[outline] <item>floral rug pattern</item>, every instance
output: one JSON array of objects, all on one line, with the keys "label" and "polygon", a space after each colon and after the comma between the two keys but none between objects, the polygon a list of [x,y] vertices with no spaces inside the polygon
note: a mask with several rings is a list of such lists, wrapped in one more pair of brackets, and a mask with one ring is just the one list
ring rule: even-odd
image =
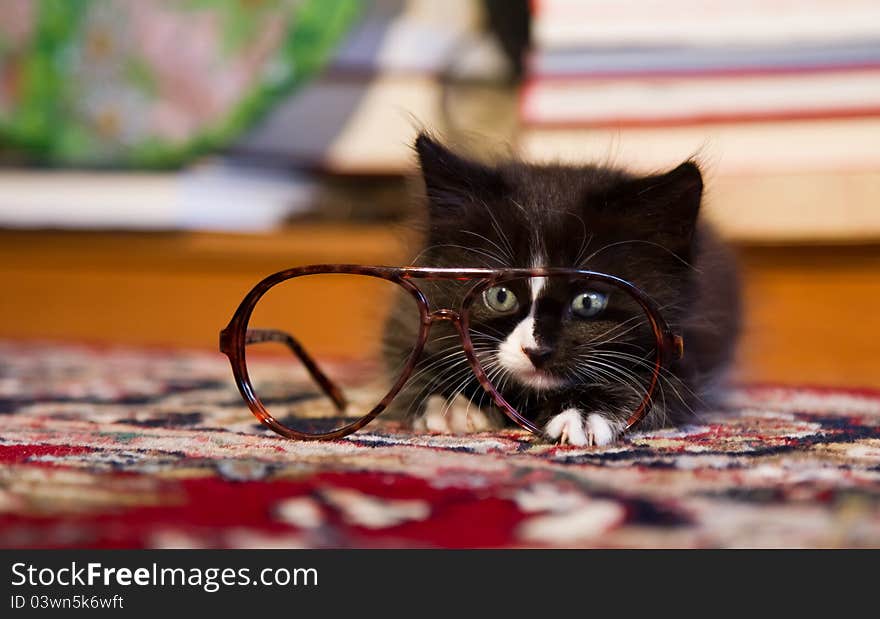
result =
[{"label": "floral rug pattern", "polygon": [[623,443],[603,448],[571,448],[542,443],[520,430],[466,436],[416,434],[380,421],[345,439],[332,442],[297,442],[278,437],[255,422],[235,390],[228,365],[220,355],[0,343],[0,547],[453,547],[880,547],[880,392],[748,385],[736,390],[723,407],[682,428],[629,435]]}]

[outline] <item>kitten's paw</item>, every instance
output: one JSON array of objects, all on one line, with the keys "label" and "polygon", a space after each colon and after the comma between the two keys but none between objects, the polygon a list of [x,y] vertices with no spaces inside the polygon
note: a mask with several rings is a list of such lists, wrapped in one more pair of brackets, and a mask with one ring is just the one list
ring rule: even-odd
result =
[{"label": "kitten's paw", "polygon": [[585,425],[586,432],[591,444],[598,446],[604,446],[616,441],[618,434],[611,422],[604,417],[595,413],[591,413],[587,418]]},{"label": "kitten's paw", "polygon": [[589,414],[584,420],[584,415],[579,409],[569,408],[552,418],[545,428],[546,434],[552,439],[556,440],[561,444],[569,444],[575,446],[603,446],[612,443],[615,439],[617,434],[612,423],[602,416],[595,413]]},{"label": "kitten's paw", "polygon": [[425,431],[450,434],[463,434],[487,431],[500,428],[500,424],[485,411],[463,396],[456,396],[451,402],[439,395],[432,395],[427,400],[424,413],[413,421],[413,429],[417,431]]},{"label": "kitten's paw", "polygon": [[583,446],[588,445],[587,436],[584,429],[584,424],[581,412],[575,408],[569,408],[553,417],[545,428],[546,434],[551,438],[557,440],[561,444],[569,444],[577,446]]}]

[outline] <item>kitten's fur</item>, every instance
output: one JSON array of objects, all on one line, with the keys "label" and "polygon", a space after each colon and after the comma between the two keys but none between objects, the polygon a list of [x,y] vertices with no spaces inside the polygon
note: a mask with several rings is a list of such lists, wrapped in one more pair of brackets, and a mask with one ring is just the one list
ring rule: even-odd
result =
[{"label": "kitten's fur", "polygon": [[[736,268],[732,256],[707,226],[697,220],[703,185],[698,165],[688,161],[670,172],[646,177],[633,175],[621,169],[598,166],[531,165],[509,159],[491,167],[455,154],[431,137],[422,133],[415,142],[426,188],[428,212],[425,246],[416,263],[427,266],[468,267],[519,267],[550,266],[577,267],[615,275],[636,284],[656,301],[669,325],[685,339],[685,356],[664,373],[651,411],[637,428],[650,429],[687,421],[703,406],[731,359],[739,325],[739,294]],[[603,386],[538,373],[522,350],[545,342],[538,321],[525,322],[527,298],[522,313],[502,328],[493,323],[506,341],[487,353],[502,358],[511,386],[504,394],[508,401],[544,427],[548,438],[576,444],[606,444],[618,438],[633,407],[632,397],[621,383],[610,380]],[[481,430],[509,421],[499,415],[469,370],[452,326],[437,322],[413,378],[394,402],[395,409],[406,412],[417,427],[452,431]],[[387,360],[394,365],[409,353],[417,327],[417,319],[395,311],[386,330]],[[419,281],[433,307],[456,308],[467,286],[457,282]],[[556,342],[551,348],[549,367],[564,372],[576,359],[564,357]]]}]

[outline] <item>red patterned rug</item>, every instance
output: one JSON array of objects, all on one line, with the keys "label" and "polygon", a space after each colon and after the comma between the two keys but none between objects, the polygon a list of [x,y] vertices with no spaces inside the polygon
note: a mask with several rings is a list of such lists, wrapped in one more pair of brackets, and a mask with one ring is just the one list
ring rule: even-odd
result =
[{"label": "red patterned rug", "polygon": [[304,443],[283,439],[258,425],[234,389],[228,365],[220,355],[96,349],[2,343],[0,347],[0,547],[880,547],[880,392],[758,386],[738,389],[723,408],[686,428],[630,435],[623,443],[605,448],[561,447],[535,442],[529,434],[517,430],[463,437],[412,434],[377,422],[345,440]]}]

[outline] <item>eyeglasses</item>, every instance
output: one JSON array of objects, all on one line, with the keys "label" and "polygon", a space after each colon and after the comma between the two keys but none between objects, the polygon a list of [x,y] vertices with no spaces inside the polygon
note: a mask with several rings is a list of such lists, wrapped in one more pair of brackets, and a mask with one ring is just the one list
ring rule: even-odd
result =
[{"label": "eyeglasses", "polygon": [[[220,335],[220,351],[229,358],[238,389],[253,414],[276,433],[296,440],[336,439],[357,431],[379,415],[403,391],[407,403],[416,407],[428,394],[463,395],[477,406],[493,406],[523,428],[541,435],[540,419],[532,411],[535,393],[551,394],[574,381],[603,393],[603,388],[626,392],[631,408],[625,427],[630,429],[648,413],[662,371],[683,354],[683,339],[671,331],[655,302],[635,285],[612,275],[570,268],[439,268],[342,265],[314,265],[285,270],[266,277],[247,294]],[[533,332],[543,329],[555,346],[531,348],[520,342],[537,344]]]}]

